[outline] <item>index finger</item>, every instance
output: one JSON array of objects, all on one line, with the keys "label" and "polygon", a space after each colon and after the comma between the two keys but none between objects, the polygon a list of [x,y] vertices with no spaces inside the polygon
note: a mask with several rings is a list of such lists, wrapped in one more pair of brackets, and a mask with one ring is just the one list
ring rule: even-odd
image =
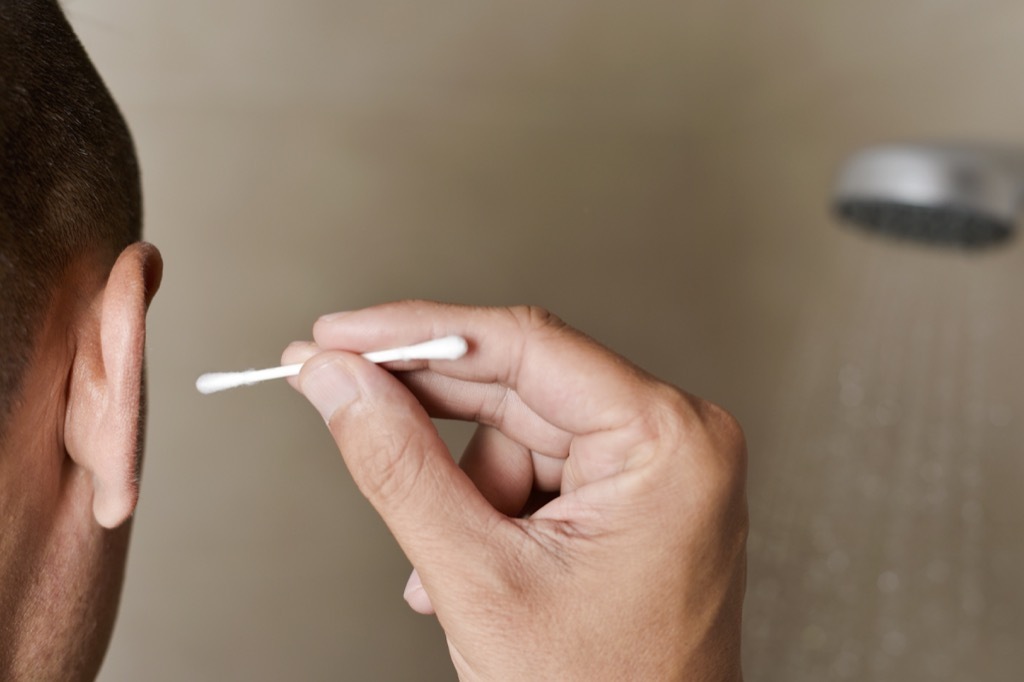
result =
[{"label": "index finger", "polygon": [[657,380],[544,310],[536,307],[482,308],[421,301],[408,301],[324,316],[314,325],[314,337],[318,346],[359,352],[396,346],[453,334],[465,337],[471,352],[458,361],[431,361],[428,366],[434,372],[460,380],[499,385],[514,390],[525,404],[554,426],[579,435],[619,428],[634,420],[650,400],[650,390]]}]

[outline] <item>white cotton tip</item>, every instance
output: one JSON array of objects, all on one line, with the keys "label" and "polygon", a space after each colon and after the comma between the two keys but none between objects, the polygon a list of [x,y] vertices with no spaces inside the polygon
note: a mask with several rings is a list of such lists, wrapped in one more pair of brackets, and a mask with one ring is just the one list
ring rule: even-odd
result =
[{"label": "white cotton tip", "polygon": [[376,351],[363,354],[364,358],[375,363],[416,360],[455,360],[461,358],[468,351],[468,345],[465,339],[459,336],[448,336],[409,346],[380,351]]},{"label": "white cotton tip", "polygon": [[210,373],[200,376],[196,382],[196,388],[200,393],[208,394],[241,386],[250,385],[272,379],[281,378],[298,375],[302,367],[302,363],[260,370],[251,370],[235,372],[217,373]]},{"label": "white cotton tip", "polygon": [[[468,350],[468,345],[465,339],[459,336],[448,336],[409,346],[379,351],[364,353],[363,358],[378,364],[390,362],[420,360],[456,360],[465,355]],[[209,394],[241,386],[250,385],[273,379],[298,375],[303,365],[301,363],[259,370],[202,374],[196,381],[196,389],[203,394]]]}]

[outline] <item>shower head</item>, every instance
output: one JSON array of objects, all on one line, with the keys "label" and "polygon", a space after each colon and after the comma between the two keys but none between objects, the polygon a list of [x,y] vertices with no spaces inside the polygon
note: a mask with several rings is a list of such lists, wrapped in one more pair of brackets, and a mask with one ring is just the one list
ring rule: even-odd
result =
[{"label": "shower head", "polygon": [[978,248],[1004,242],[1014,234],[1020,200],[1024,191],[1024,154],[996,148],[933,144],[895,144],[867,148],[852,156],[841,169],[833,198],[835,211],[842,217],[863,228],[921,242],[968,248]]}]

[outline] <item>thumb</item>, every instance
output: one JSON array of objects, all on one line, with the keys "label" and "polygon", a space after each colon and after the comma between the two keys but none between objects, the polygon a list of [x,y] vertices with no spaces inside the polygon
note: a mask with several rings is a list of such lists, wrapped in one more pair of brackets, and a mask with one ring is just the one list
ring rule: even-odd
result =
[{"label": "thumb", "polygon": [[320,354],[306,362],[298,379],[299,389],[323,416],[359,489],[376,509],[412,563],[421,569],[425,582],[431,583],[435,573],[454,576],[460,566],[471,566],[482,559],[499,515],[455,463],[426,412],[407,388],[387,371],[354,354],[333,351]]}]

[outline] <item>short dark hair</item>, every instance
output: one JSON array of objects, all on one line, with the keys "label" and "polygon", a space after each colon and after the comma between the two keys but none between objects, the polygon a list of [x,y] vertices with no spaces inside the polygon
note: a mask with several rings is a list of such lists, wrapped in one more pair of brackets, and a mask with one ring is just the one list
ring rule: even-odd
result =
[{"label": "short dark hair", "polygon": [[43,315],[67,267],[83,254],[109,265],[123,248],[141,237],[141,195],[138,168],[131,137],[119,110],[73,32],[56,0],[0,0],[0,439],[5,434],[4,424],[16,399]]}]

